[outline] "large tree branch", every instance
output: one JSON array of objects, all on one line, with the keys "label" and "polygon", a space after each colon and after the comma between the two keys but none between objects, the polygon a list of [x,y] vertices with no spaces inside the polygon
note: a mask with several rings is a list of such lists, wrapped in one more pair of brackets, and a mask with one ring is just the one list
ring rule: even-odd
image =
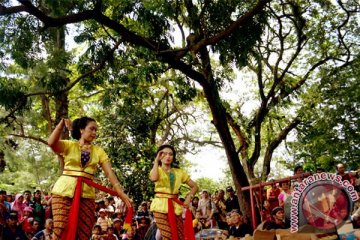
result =
[{"label": "large tree branch", "polygon": [[245,135],[241,130],[240,126],[239,126],[228,112],[226,112],[226,117],[229,124],[232,129],[237,137],[238,141],[239,139],[240,146],[238,152],[238,154],[239,152],[241,157],[240,160],[242,164],[242,165],[246,171],[248,176],[249,176],[250,178],[253,173],[248,162],[248,155],[247,157],[249,145],[248,140]]},{"label": "large tree branch", "polygon": [[247,149],[249,145],[246,139],[245,135],[241,130],[240,126],[239,126],[228,112],[226,112],[226,117],[229,124],[233,130],[238,139],[240,143],[240,147],[239,151],[242,152],[243,149]]},{"label": "large tree branch", "polygon": [[[270,172],[270,164],[272,157],[272,155],[274,151],[286,137],[289,133],[292,130],[302,121],[297,117],[296,117],[284,128],[276,138],[271,141],[266,150],[264,158],[263,169],[261,179],[265,180]],[[252,163],[255,164],[255,163],[256,162]]]},{"label": "large tree branch", "polygon": [[19,137],[21,138],[35,140],[35,141],[40,142],[46,145],[48,145],[47,140],[42,139],[42,138],[31,136],[32,135],[27,136],[23,134],[8,134],[15,137]]},{"label": "large tree branch", "polygon": [[190,50],[196,53],[197,52],[202,48],[209,45],[213,45],[229,36],[237,29],[263,10],[267,3],[271,1],[272,0],[259,0],[255,6],[249,11],[234,22],[225,29],[212,37],[205,39],[200,40],[198,43],[190,47]]},{"label": "large tree branch", "polygon": [[270,101],[269,105],[274,106],[282,99],[286,98],[287,97],[295,91],[301,88],[305,83],[308,79],[311,73],[316,69],[330,60],[334,58],[331,57],[327,57],[323,59],[318,61],[317,63],[310,67],[310,68],[306,73],[293,87],[289,88],[285,91],[285,90],[280,91],[280,94],[272,98],[271,103]]},{"label": "large tree branch", "polygon": [[13,14],[22,12],[26,11],[27,8],[24,6],[20,6],[6,7],[2,5],[0,5],[0,16],[10,15]]},{"label": "large tree branch", "polygon": [[96,15],[100,13],[100,9],[98,5],[95,6],[99,8],[96,8],[92,10],[85,10],[85,11],[56,18],[50,17],[41,11],[28,0],[18,0],[22,5],[26,7],[25,11],[39,19],[40,21],[44,23],[44,29],[51,27],[56,27],[63,26],[68,24],[75,23],[91,19]]},{"label": "large tree branch", "polygon": [[224,148],[222,143],[218,141],[208,140],[199,140],[187,137],[180,137],[182,138],[178,138],[178,140],[182,140],[192,143],[194,143],[200,146],[204,146],[211,145],[211,146],[216,147],[220,149]]}]

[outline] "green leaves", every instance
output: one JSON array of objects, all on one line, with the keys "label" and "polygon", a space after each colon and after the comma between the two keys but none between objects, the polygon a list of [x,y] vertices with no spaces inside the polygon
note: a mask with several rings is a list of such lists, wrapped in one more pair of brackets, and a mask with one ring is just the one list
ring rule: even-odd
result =
[{"label": "green leaves", "polygon": [[359,136],[359,105],[360,89],[358,85],[358,79],[360,68],[358,57],[351,66],[344,68],[340,68],[334,72],[324,72],[319,85],[314,85],[312,91],[317,93],[312,95],[314,102],[313,107],[306,109],[304,121],[299,127],[298,142],[291,145],[296,152],[296,156],[303,161],[310,163],[315,167],[320,166],[329,171],[335,171],[335,163],[342,162],[352,169],[358,169],[358,161],[360,154],[360,150],[358,142]]},{"label": "green leaves", "polygon": [[23,82],[13,78],[0,77],[0,103],[3,107],[4,105],[5,110],[14,110],[12,109],[23,110],[26,106],[28,101],[26,96],[25,95],[26,88],[24,87]]}]

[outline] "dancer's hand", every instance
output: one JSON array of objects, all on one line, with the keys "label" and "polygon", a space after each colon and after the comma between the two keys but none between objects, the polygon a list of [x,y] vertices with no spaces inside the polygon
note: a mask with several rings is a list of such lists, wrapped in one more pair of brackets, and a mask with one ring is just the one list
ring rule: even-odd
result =
[{"label": "dancer's hand", "polygon": [[159,151],[157,154],[157,155],[154,161],[154,165],[155,163],[159,164],[161,162],[162,156],[163,155],[162,151]]},{"label": "dancer's hand", "polygon": [[129,198],[127,194],[126,195],[123,191],[119,191],[121,192],[118,192],[119,196],[124,203],[125,203],[128,208],[132,208],[132,205],[133,201]]},{"label": "dancer's hand", "polygon": [[189,208],[191,200],[191,197],[188,195],[185,200],[184,202],[184,206],[185,208]]},{"label": "dancer's hand", "polygon": [[70,131],[72,130],[72,123],[70,119],[66,119],[64,118],[63,120],[66,128]]}]

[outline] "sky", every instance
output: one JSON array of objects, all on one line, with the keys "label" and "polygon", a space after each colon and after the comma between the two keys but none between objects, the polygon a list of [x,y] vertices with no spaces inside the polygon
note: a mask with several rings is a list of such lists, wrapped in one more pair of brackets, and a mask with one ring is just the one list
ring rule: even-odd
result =
[{"label": "sky", "polygon": [[207,177],[217,181],[225,177],[224,171],[227,167],[227,160],[225,155],[225,151],[223,149],[217,148],[211,146],[207,146],[201,148],[200,152],[195,155],[191,154],[187,154],[186,157],[193,165],[190,169],[190,174],[191,178],[195,180],[202,177]]}]

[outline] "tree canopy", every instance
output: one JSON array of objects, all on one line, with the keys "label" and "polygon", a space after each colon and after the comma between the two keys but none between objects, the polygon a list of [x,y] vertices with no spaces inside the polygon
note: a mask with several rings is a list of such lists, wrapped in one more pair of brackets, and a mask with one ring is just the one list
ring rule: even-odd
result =
[{"label": "tree canopy", "polygon": [[[325,104],[337,99],[330,96],[336,84],[349,84],[347,74],[341,69],[358,68],[355,64],[359,54],[359,5],[356,0],[346,1],[306,1],[282,0],[232,1],[225,0],[213,1],[202,0],[198,1],[125,1],[100,0],[88,1],[39,1],[21,0],[17,2],[2,0],[0,4],[0,54],[2,58],[0,81],[2,135],[36,140],[43,143],[53,126],[63,117],[75,117],[90,112],[99,119],[105,134],[98,139],[104,144],[130,186],[136,183],[138,193],[150,191],[149,185],[140,179],[148,171],[156,146],[164,142],[171,142],[182,151],[194,149],[194,143],[204,143],[221,144],[226,154],[231,174],[244,212],[248,212],[247,196],[241,192],[241,187],[268,177],[272,156],[290,134],[298,129],[299,136],[310,134],[306,126],[312,125],[311,131],[317,128],[315,123],[320,119],[309,118],[311,114],[328,115],[316,111]],[[206,112],[217,133],[217,138],[205,137],[199,141],[185,130],[188,123],[197,120],[190,108],[206,102]],[[237,100],[229,100],[223,97],[229,85],[242,86],[252,86],[247,92],[252,93],[250,99],[240,95]],[[244,114],[244,106],[248,100],[255,101],[255,106],[250,114]],[[142,169],[136,179],[126,175],[127,171]],[[325,92],[323,96],[313,99],[310,94],[317,91]],[[358,147],[357,133],[343,137],[353,138]],[[294,150],[299,153],[307,150],[299,145]],[[255,168],[258,164],[260,171],[256,173]],[[314,141],[303,137],[302,141]],[[353,74],[353,82],[358,77]]]}]

